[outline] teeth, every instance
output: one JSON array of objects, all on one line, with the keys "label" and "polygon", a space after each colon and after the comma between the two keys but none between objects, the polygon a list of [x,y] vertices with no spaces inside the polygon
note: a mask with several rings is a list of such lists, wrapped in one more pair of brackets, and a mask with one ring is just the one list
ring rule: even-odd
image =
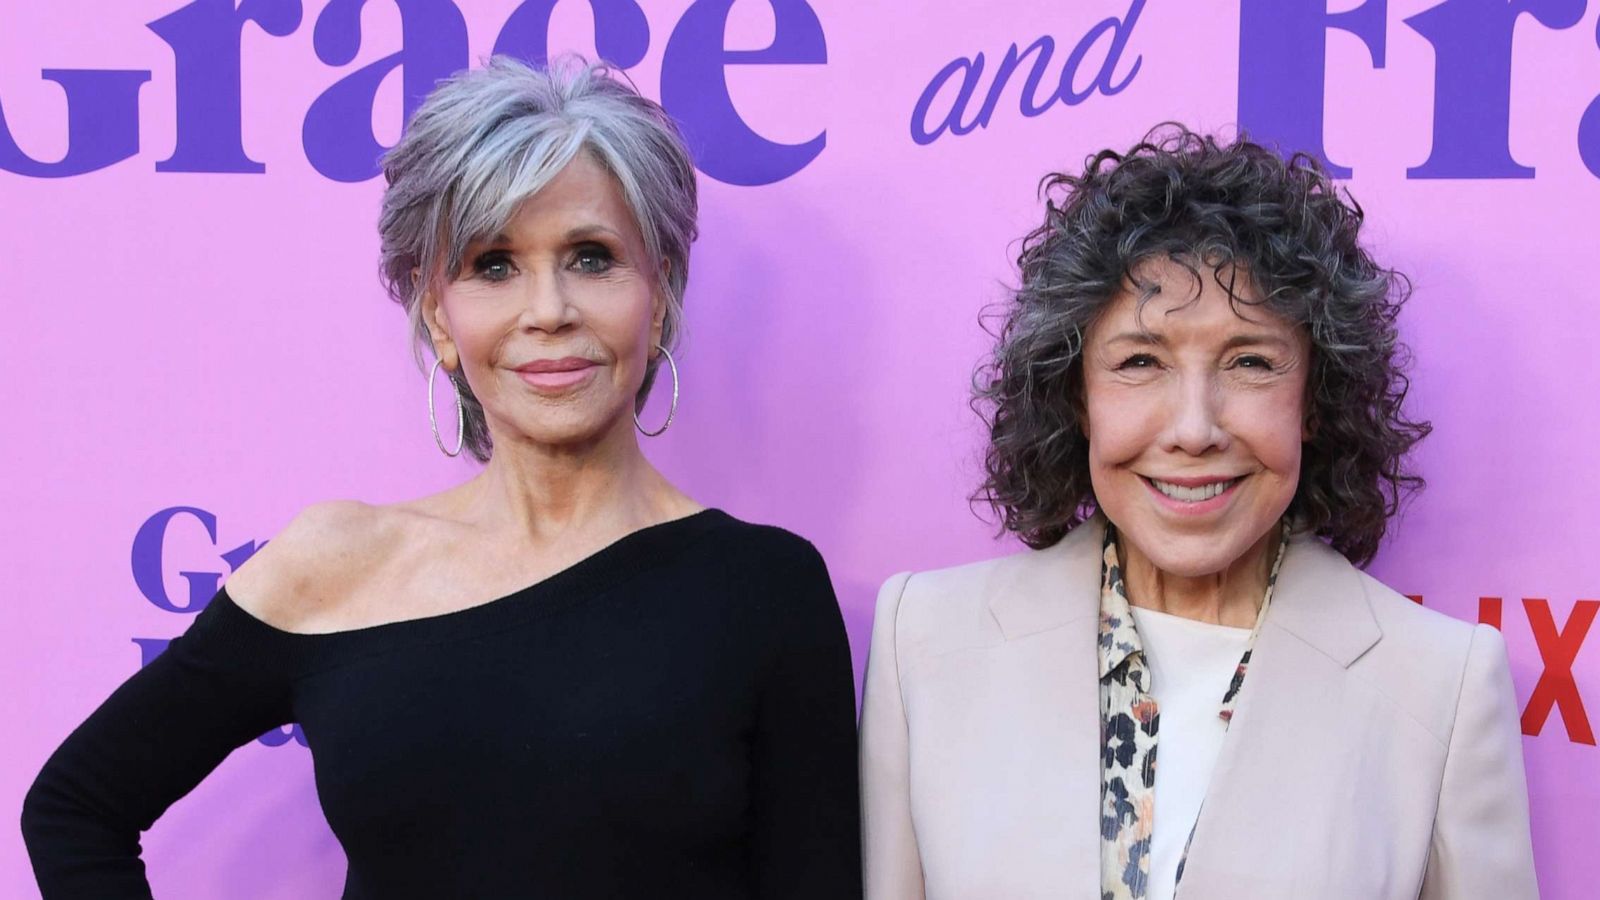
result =
[{"label": "teeth", "polygon": [[1236,483],[1238,478],[1197,487],[1186,487],[1154,479],[1149,480],[1163,495],[1181,502],[1198,502],[1216,497]]}]

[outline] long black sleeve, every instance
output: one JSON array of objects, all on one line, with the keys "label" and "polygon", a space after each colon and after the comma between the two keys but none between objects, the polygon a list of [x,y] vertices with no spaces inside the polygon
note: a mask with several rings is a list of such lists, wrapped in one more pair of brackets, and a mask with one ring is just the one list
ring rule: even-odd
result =
[{"label": "long black sleeve", "polygon": [[862,896],[854,680],[848,638],[823,559],[808,545],[778,584],[787,589],[779,602],[784,607],[778,649],[760,696],[755,743],[755,793],[756,823],[753,850],[760,898],[849,898]]},{"label": "long black sleeve", "polygon": [[228,603],[217,603],[201,612],[185,634],[171,642],[167,650],[118,688],[53,754],[25,797],[21,826],[43,898],[93,898],[99,900],[151,897],[140,853],[140,835],[173,803],[189,792],[235,748],[289,721],[287,656],[267,653],[265,628]]}]

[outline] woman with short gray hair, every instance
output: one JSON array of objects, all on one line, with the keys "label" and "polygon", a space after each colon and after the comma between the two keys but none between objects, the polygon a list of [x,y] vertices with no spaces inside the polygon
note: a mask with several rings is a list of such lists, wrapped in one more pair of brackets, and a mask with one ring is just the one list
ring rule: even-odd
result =
[{"label": "woman with short gray hair", "polygon": [[[852,897],[860,894],[853,679],[847,639],[823,560],[803,538],[703,507],[674,487],[641,454],[637,435],[658,435],[672,423],[679,389],[674,361],[696,216],[695,170],[672,119],[604,66],[568,61],[544,70],[501,58],[444,82],[420,107],[385,162],[381,279],[410,316],[419,350],[431,352],[429,408],[439,449],[485,463],[464,485],[391,507],[341,501],[309,507],[231,578],[184,635],[122,687],[54,753],[27,796],[22,826],[44,897],[149,897],[137,837],[237,747],[270,730],[296,721],[311,747],[322,806],[350,861],[343,897]],[[663,363],[673,385],[666,421],[649,429],[637,418]],[[448,400],[434,398],[442,368]]]}]

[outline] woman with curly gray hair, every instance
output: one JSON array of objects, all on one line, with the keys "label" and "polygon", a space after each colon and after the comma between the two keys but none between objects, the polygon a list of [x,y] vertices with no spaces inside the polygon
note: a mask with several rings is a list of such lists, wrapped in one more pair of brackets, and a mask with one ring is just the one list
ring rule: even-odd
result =
[{"label": "woman with curly gray hair", "polygon": [[1045,222],[1022,241],[1020,285],[975,387],[991,433],[981,498],[1031,550],[1002,559],[889,579],[880,595],[864,699],[861,754],[867,895],[878,900],[931,897],[1206,898],[1536,898],[1515,698],[1500,633],[1427,611],[1362,573],[1406,495],[1422,485],[1404,459],[1429,428],[1403,412],[1407,383],[1395,321],[1409,286],[1358,243],[1362,215],[1313,160],[1168,127],[1124,153],[1095,154],[1080,174],[1045,178]]},{"label": "woman with curly gray hair", "polygon": [[[349,860],[344,898],[847,898],[861,893],[853,679],[847,637],[823,561],[805,539],[705,508],[673,486],[640,452],[638,412],[662,361],[679,391],[670,352],[680,324],[696,210],[695,170],[673,120],[604,65],[562,64],[543,70],[500,58],[444,82],[419,108],[385,164],[382,278],[433,355],[429,401],[439,448],[485,462],[470,480],[438,494],[386,507],[344,501],[310,507],[236,573],[185,634],[116,692],[54,755],[28,794],[22,827],[44,897],[148,897],[138,835],[241,744],[295,721],[311,750],[323,809]],[[442,368],[453,414],[438,415],[433,395]]]}]

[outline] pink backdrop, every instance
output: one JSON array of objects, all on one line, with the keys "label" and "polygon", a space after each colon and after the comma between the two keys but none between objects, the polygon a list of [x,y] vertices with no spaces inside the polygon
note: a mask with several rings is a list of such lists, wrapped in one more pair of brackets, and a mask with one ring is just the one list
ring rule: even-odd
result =
[{"label": "pink backdrop", "polygon": [[[1591,274],[1600,238],[1600,6],[1582,0],[1527,0],[1521,17],[1495,0],[852,2],[665,0],[642,3],[649,41],[640,44],[632,0],[555,4],[548,46],[595,54],[597,25],[643,90],[691,118],[705,167],[678,423],[648,451],[692,495],[747,519],[778,523],[813,539],[827,558],[862,663],[876,584],[898,569],[925,568],[1008,552],[964,499],[977,479],[981,430],[966,404],[972,368],[989,342],[976,323],[980,308],[1005,296],[1015,241],[1038,219],[1038,176],[1101,147],[1125,145],[1161,119],[1229,130],[1241,122],[1267,137],[1317,141],[1370,213],[1368,238],[1382,258],[1412,274],[1417,292],[1402,322],[1416,355],[1414,409],[1437,424],[1419,459],[1432,487],[1410,509],[1374,570],[1401,591],[1465,620],[1494,616],[1496,597],[1524,715],[1533,828],[1545,897],[1591,897],[1600,864],[1600,758],[1584,704],[1600,703],[1600,650],[1589,628],[1600,597],[1592,546],[1600,532],[1600,312]],[[0,609],[0,809],[15,817],[30,780],[58,742],[121,681],[138,669],[144,646],[183,631],[192,614],[181,609],[303,505],[319,499],[411,497],[468,477],[470,464],[442,458],[430,437],[403,316],[375,283],[378,179],[336,181],[313,161],[306,114],[323,92],[404,47],[412,75],[448,56],[433,26],[403,34],[401,13],[447,22],[456,4],[254,1],[279,36],[247,24],[239,38],[239,88],[218,79],[230,56],[194,36],[234,14],[231,1],[0,2],[0,312],[11,322],[0,359],[10,394],[0,453],[0,563],[9,583]],[[159,897],[337,897],[342,887],[343,855],[319,814],[307,751],[291,738],[234,755],[145,838],[152,881]],[[775,151],[762,175],[689,70],[719,36],[729,49],[726,105],[767,148],[826,136],[809,160]],[[111,111],[79,124],[69,147],[67,84],[41,70],[127,70],[150,73],[137,90],[135,145],[110,77],[76,90]],[[1029,116],[1019,107],[1030,56],[1001,88],[985,125],[970,129],[1009,46],[1055,41]],[[490,52],[515,0],[475,0],[464,7],[466,46],[473,60]],[[0,831],[0,897],[37,896],[14,826]],[[336,5],[362,27],[353,62],[321,52],[313,32]],[[399,133],[404,85],[397,69],[377,89],[372,135],[387,144]],[[1087,33],[1072,97],[1047,103],[1069,53]],[[241,119],[230,157],[226,116],[196,99],[234,94]],[[964,58],[988,65],[957,111]],[[157,513],[177,506],[201,510],[135,536]],[[681,72],[663,74],[668,45],[682,34]],[[265,172],[215,171],[241,153]],[[953,109],[962,132],[927,138]],[[146,25],[183,10],[166,37]]]}]

